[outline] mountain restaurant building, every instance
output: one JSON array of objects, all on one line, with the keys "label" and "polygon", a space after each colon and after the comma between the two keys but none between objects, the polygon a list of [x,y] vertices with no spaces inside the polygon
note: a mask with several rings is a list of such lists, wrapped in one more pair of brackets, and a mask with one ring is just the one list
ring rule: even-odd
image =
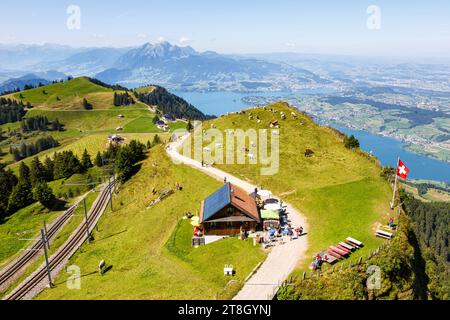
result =
[{"label": "mountain restaurant building", "polygon": [[205,235],[236,235],[243,231],[256,231],[261,222],[261,218],[257,206],[255,199],[249,195],[244,191],[227,182],[225,185],[202,201],[199,220]]}]

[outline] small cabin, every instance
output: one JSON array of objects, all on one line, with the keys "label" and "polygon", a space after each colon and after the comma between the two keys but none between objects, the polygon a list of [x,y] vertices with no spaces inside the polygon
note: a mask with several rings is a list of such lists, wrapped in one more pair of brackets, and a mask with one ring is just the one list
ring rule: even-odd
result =
[{"label": "small cabin", "polygon": [[168,130],[169,127],[168,126],[165,121],[161,120],[158,120],[156,123],[156,124],[158,128],[159,129],[164,131]]},{"label": "small cabin", "polygon": [[108,143],[111,145],[119,145],[121,143],[125,141],[125,139],[119,135],[113,134],[108,137]]},{"label": "small cabin", "polygon": [[176,121],[176,119],[173,115],[169,114],[165,114],[164,117],[165,120],[168,121],[172,122]]},{"label": "small cabin", "polygon": [[237,235],[243,232],[252,232],[257,230],[261,222],[261,218],[257,206],[255,199],[244,191],[228,182],[222,187],[202,201],[199,222],[202,226],[205,235]]}]

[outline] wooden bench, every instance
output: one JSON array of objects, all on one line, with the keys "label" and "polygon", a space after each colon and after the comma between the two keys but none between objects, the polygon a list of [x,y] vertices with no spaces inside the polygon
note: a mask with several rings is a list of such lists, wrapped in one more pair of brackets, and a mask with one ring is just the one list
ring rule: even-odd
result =
[{"label": "wooden bench", "polygon": [[350,244],[355,245],[358,247],[362,247],[363,245],[363,243],[351,237],[347,237],[346,240],[348,242],[350,242]]},{"label": "wooden bench", "polygon": [[345,247],[338,244],[335,246],[335,247],[340,249],[347,253],[347,254],[351,253],[351,250]]},{"label": "wooden bench", "polygon": [[392,233],[386,231],[380,230],[382,229],[377,229],[375,235],[376,233],[376,236],[390,240],[392,239],[393,235]]},{"label": "wooden bench", "polygon": [[340,242],[339,245],[348,249],[349,250],[355,250],[356,248],[356,247],[344,242]]},{"label": "wooden bench", "polygon": [[329,249],[328,252],[329,255],[334,257],[338,259],[343,259],[343,257],[339,254]]}]

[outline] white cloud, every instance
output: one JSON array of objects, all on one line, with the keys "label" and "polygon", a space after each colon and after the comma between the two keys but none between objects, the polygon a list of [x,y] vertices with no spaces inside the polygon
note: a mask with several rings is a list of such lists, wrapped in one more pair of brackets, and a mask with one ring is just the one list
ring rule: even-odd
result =
[{"label": "white cloud", "polygon": [[183,36],[179,39],[179,43],[183,45],[191,42],[193,40],[188,37]]},{"label": "white cloud", "polygon": [[143,39],[147,38],[147,34],[143,33],[138,33],[137,36],[138,39]]},{"label": "white cloud", "polygon": [[297,45],[295,43],[289,42],[284,44],[287,46],[290,47],[294,47]]},{"label": "white cloud", "polygon": [[163,36],[159,36],[157,39],[157,42],[163,42],[167,40],[163,37]]}]

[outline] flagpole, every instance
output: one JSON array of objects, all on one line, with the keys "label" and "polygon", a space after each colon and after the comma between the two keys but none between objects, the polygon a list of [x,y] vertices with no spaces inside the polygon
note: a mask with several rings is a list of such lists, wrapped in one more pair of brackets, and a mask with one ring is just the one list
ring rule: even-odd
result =
[{"label": "flagpole", "polygon": [[395,179],[393,191],[393,195],[391,205],[390,203],[391,208],[392,210],[394,206],[395,196],[396,186],[398,177],[397,172],[397,171],[399,164],[400,159],[398,156],[397,166],[396,164],[395,173]]}]

